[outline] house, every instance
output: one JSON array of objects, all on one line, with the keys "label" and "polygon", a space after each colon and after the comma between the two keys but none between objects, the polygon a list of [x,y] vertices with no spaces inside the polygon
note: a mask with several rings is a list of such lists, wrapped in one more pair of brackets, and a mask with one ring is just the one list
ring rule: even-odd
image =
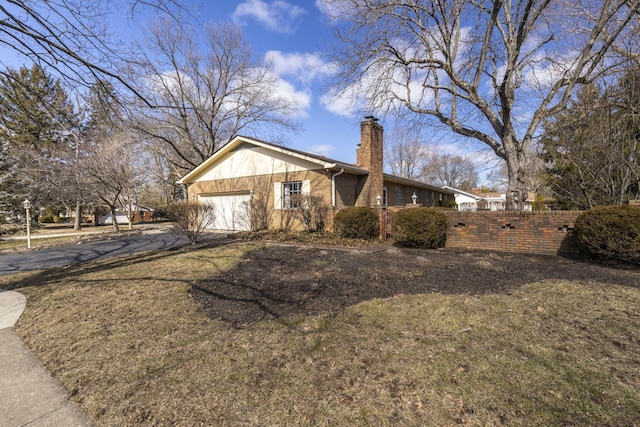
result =
[{"label": "house", "polygon": [[[138,222],[151,221],[153,218],[154,210],[151,208],[139,205],[132,205],[132,210],[133,214],[132,223]],[[128,224],[127,212],[116,208],[116,220],[118,224]],[[107,225],[113,223],[111,213],[107,213],[106,215],[100,216],[98,223]]]},{"label": "house", "polygon": [[[455,200],[459,211],[476,211],[481,210],[498,211],[502,211],[506,209],[506,193],[502,192],[488,192],[472,190],[468,192],[448,186],[442,188],[453,191],[455,194]],[[523,210],[526,211],[531,211],[534,198],[534,193],[529,191],[527,199],[524,201]]]},{"label": "house", "polygon": [[366,206],[382,208],[410,205],[435,206],[438,200],[454,200],[454,191],[390,175],[383,172],[383,128],[374,117],[367,117],[361,124],[360,143],[357,148],[357,164],[352,164],[242,136],[237,136],[201,164],[181,178],[177,183],[187,186],[187,197],[190,202],[214,204],[216,218],[210,228],[230,230],[244,230],[249,228],[247,217],[247,205],[253,200],[261,200],[271,228],[299,228],[295,213],[295,195],[307,194],[320,196],[331,209],[325,223],[331,229],[335,213],[342,208],[352,206]]}]

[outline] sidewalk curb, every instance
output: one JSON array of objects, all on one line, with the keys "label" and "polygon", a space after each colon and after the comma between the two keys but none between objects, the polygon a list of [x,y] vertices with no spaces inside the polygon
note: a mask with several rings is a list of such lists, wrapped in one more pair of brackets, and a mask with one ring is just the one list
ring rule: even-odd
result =
[{"label": "sidewalk curb", "polygon": [[0,425],[7,427],[36,426],[43,427],[52,426],[88,427],[92,425],[87,416],[78,409],[74,403],[68,400],[67,394],[60,384],[49,375],[37,359],[26,347],[12,330],[5,328],[0,331],[0,396]]}]

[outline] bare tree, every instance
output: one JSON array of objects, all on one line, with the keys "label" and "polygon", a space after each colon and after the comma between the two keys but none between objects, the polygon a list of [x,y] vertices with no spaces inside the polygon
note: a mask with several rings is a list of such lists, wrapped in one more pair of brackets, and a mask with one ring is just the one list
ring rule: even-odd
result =
[{"label": "bare tree", "polygon": [[424,178],[427,182],[442,186],[448,186],[460,189],[464,191],[468,191],[476,187],[479,177],[478,166],[470,157],[447,153],[441,153],[437,150],[433,150],[425,163],[423,173]]},{"label": "bare tree", "polygon": [[418,127],[413,126],[411,127],[397,127],[392,130],[385,142],[385,148],[384,152],[385,164],[390,170],[392,174],[398,176],[413,180],[422,180],[426,162],[429,156],[429,151],[422,140],[422,136]]},{"label": "bare tree", "polygon": [[507,164],[509,179],[507,197],[508,209],[523,209],[521,194],[526,192],[527,173],[526,168],[532,144],[542,120],[564,108],[578,86],[590,82],[603,73],[617,67],[627,56],[615,57],[613,47],[632,30],[630,23],[637,22],[640,0],[564,1],[534,0],[395,0],[383,1],[321,0],[325,10],[332,15],[339,43],[333,54],[341,69],[336,78],[336,91],[342,95],[363,94],[368,108],[375,111],[407,111],[435,118],[455,133],[478,140],[487,145]]},{"label": "bare tree", "polygon": [[116,216],[116,211],[119,207],[128,214],[129,229],[133,228],[131,222],[133,210],[132,208],[144,183],[144,178],[142,172],[144,168],[140,163],[140,154],[134,140],[124,132],[112,134],[105,134],[103,139],[95,141],[91,149],[89,156],[86,160],[86,164],[91,183],[98,198],[108,206],[112,219],[114,231],[120,231]]},{"label": "bare tree", "polygon": [[150,31],[150,41],[146,51],[146,57],[140,59],[137,80],[140,85],[137,89],[155,108],[148,108],[140,102],[132,120],[134,126],[148,142],[148,146],[165,157],[178,175],[200,164],[234,136],[240,134],[254,135],[268,128],[280,130],[296,130],[298,125],[291,119],[295,114],[295,102],[277,94],[276,77],[268,64],[253,58],[251,50],[240,29],[230,24],[209,25],[206,29],[206,52],[201,50],[194,30],[181,26],[174,21],[162,20]]},{"label": "bare tree", "polygon": [[213,204],[201,203],[189,203],[185,201],[172,204],[169,208],[169,219],[174,222],[174,230],[179,233],[184,234],[189,240],[191,245],[195,245],[202,234],[215,220],[215,208]]},{"label": "bare tree", "polygon": [[[0,44],[29,59],[33,62],[54,72],[74,85],[91,86],[97,78],[116,81],[122,86],[135,92],[128,79],[124,78],[120,68],[131,60],[122,44],[108,28],[109,16],[118,13],[113,3],[106,0],[4,0],[0,5]],[[179,18],[182,8],[177,0],[132,0],[120,12],[133,19],[138,13],[146,14],[157,14]]]}]

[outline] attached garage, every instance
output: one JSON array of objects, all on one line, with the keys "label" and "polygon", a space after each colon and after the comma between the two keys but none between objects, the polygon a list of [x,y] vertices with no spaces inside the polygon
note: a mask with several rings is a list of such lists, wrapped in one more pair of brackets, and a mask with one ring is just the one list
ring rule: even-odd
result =
[{"label": "attached garage", "polygon": [[206,227],[210,229],[239,231],[249,230],[249,224],[246,217],[246,212],[245,204],[250,202],[250,193],[226,193],[223,194],[199,195],[199,202],[205,204],[210,204],[214,206],[215,217],[213,222]]}]

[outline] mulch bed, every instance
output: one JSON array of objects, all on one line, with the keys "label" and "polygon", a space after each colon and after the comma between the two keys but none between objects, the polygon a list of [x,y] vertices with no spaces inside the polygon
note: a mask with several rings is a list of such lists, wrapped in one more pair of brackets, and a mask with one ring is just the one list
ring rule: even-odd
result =
[{"label": "mulch bed", "polygon": [[298,317],[330,313],[363,301],[403,294],[441,293],[474,295],[496,293],[509,293],[520,286],[544,280],[594,281],[634,287],[640,286],[640,271],[637,266],[605,264],[586,260],[575,260],[558,257],[484,252],[477,251],[425,250],[391,247],[372,249],[321,248],[309,246],[269,244],[253,251],[235,268],[199,282],[193,287],[192,294],[210,317],[228,322],[237,327],[268,319],[278,319],[286,322]]}]

